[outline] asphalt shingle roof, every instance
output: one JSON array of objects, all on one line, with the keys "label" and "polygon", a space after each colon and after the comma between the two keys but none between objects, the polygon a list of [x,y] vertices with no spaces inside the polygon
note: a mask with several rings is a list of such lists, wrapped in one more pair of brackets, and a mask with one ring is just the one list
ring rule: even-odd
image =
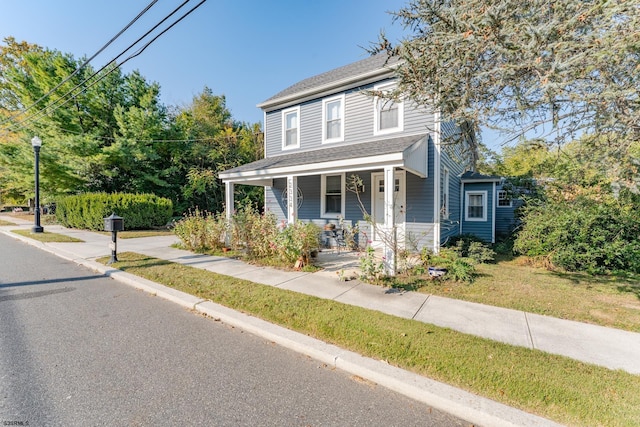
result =
[{"label": "asphalt shingle roof", "polygon": [[370,56],[364,59],[320,74],[300,81],[279,92],[266,100],[262,104],[277,100],[278,99],[316,88],[322,87],[327,85],[374,71],[394,64],[399,60],[395,57],[390,57],[384,52],[379,54]]},{"label": "asphalt shingle roof", "polygon": [[401,152],[418,141],[424,138],[427,134],[421,134],[367,142],[354,144],[339,145],[316,150],[299,152],[271,157],[266,158],[231,169],[221,172],[221,174],[238,173],[268,169],[289,167],[327,162],[338,160],[343,160],[377,156]]},{"label": "asphalt shingle roof", "polygon": [[502,179],[500,176],[490,175],[486,175],[473,171],[465,171],[461,176],[461,180],[466,181],[499,181]]}]

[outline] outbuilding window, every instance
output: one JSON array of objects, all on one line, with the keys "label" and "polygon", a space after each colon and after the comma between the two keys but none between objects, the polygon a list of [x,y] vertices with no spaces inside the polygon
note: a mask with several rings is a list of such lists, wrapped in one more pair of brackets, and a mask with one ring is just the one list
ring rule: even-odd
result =
[{"label": "outbuilding window", "polygon": [[487,221],[487,194],[486,190],[481,192],[466,192],[466,203],[465,220],[470,221]]}]

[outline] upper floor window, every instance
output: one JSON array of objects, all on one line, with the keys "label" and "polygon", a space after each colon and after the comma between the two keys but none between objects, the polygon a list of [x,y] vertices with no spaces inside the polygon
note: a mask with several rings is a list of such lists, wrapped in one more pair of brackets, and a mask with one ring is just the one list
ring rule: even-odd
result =
[{"label": "upper floor window", "polygon": [[344,140],[344,105],[345,99],[344,94],[340,96],[323,100],[323,142],[339,142]]},{"label": "upper floor window", "polygon": [[480,191],[478,192],[466,192],[466,205],[465,220],[470,221],[487,221],[487,191]]},{"label": "upper floor window", "polygon": [[[395,132],[399,132],[403,130],[403,103],[398,101],[381,97],[376,97],[374,101],[374,134],[382,134]],[[395,84],[384,84],[386,85],[375,86],[373,90],[384,92],[390,92],[395,86]]]},{"label": "upper floor window", "polygon": [[498,207],[510,207],[512,206],[512,202],[506,190],[499,190],[498,193]]},{"label": "upper floor window", "polygon": [[283,124],[283,138],[282,149],[299,148],[300,130],[299,121],[300,111],[299,106],[291,109],[285,110],[282,112],[283,118],[282,122]]}]

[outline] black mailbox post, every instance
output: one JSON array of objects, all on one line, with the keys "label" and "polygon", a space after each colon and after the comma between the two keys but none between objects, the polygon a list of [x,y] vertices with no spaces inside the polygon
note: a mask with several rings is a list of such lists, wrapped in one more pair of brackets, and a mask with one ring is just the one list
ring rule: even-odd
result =
[{"label": "black mailbox post", "polygon": [[123,218],[112,213],[109,217],[104,217],[104,231],[111,231],[112,235],[112,241],[109,246],[111,250],[111,260],[106,264],[111,264],[118,261],[117,258],[117,232],[124,230]]}]

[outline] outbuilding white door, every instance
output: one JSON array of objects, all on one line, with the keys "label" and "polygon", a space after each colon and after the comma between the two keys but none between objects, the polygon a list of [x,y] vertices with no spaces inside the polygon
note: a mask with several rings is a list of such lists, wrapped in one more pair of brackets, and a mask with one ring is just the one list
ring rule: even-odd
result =
[{"label": "outbuilding white door", "polygon": [[[385,185],[383,173],[376,173],[372,175],[372,204],[373,222],[375,220],[377,232],[374,230],[372,240],[377,243],[382,243],[384,230],[384,198]],[[398,243],[404,242],[404,237],[406,195],[405,188],[405,171],[396,171],[394,175],[394,203],[395,207],[394,214],[394,221],[397,226]]]}]

